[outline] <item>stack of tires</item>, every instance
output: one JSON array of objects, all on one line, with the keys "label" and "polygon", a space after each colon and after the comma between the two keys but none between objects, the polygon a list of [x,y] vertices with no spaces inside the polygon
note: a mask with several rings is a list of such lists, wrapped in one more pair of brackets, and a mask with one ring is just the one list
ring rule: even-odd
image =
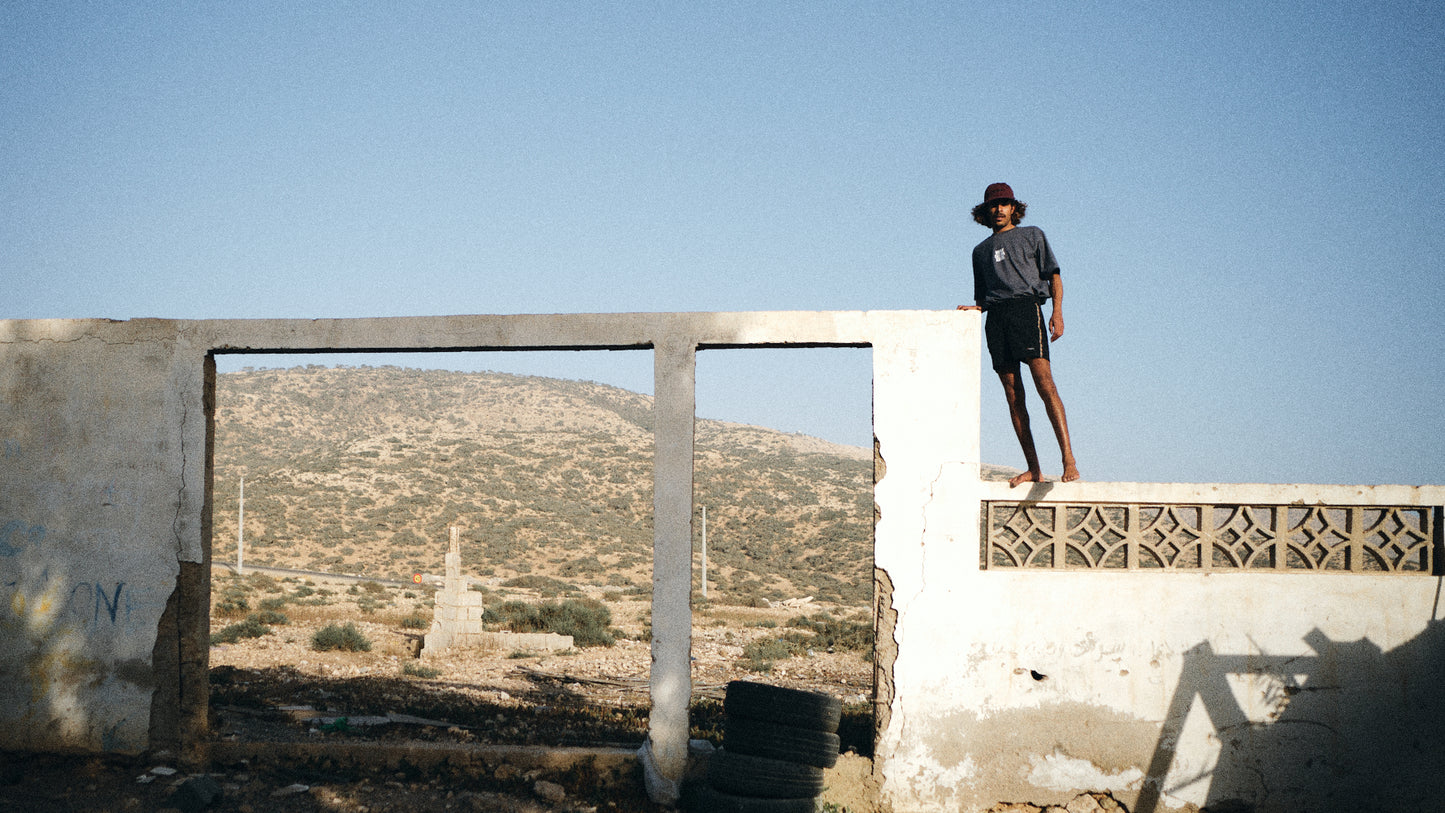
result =
[{"label": "stack of tires", "polygon": [[834,766],[838,758],[841,702],[832,695],[745,681],[728,683],[724,704],[725,721],[723,747],[712,754],[708,763],[704,781],[692,783],[683,790],[684,809],[696,813],[814,813],[816,797],[824,790],[824,769]]}]

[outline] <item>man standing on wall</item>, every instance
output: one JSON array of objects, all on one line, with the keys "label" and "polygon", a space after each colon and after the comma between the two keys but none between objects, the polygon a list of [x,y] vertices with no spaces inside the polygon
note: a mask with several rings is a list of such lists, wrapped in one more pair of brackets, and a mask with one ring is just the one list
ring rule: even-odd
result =
[{"label": "man standing on wall", "polygon": [[[1064,331],[1060,269],[1041,228],[1018,225],[1026,213],[1026,204],[1016,199],[1008,183],[992,183],[985,190],[984,202],[971,209],[974,221],[991,229],[993,234],[973,249],[972,262],[976,305],[959,307],[986,311],[985,335],[994,370],[999,375],[1010,411],[1011,420],[1029,469],[1011,479],[1010,485],[1044,481],[1031,430],[1019,362],[1027,364],[1052,425],[1062,453],[1064,483],[1080,479],[1072,450],[1065,410],[1052,377],[1048,343],[1059,340]],[[1051,298],[1053,305],[1046,340],[1041,305]]]}]

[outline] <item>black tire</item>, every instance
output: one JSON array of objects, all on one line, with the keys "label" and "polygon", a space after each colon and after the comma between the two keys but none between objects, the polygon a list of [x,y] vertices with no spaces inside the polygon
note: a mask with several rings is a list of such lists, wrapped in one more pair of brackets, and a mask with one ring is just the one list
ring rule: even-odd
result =
[{"label": "black tire", "polygon": [[747,681],[733,681],[728,684],[724,702],[724,713],[729,718],[737,717],[831,733],[837,730],[841,717],[841,701],[836,697],[823,693],[775,686]]},{"label": "black tire", "polygon": [[796,762],[822,768],[832,768],[838,760],[841,740],[837,734],[739,717],[726,719],[723,746],[732,753]]},{"label": "black tire", "polygon": [[824,788],[824,770],[818,767],[786,761],[732,753],[723,748],[714,753],[709,761],[707,773],[708,782],[714,789],[738,796],[775,799],[815,798]]},{"label": "black tire", "polygon": [[682,810],[688,813],[815,813],[817,803],[813,797],[789,799],[776,799],[741,796],[720,791],[704,782],[694,782],[683,785],[681,794]]}]

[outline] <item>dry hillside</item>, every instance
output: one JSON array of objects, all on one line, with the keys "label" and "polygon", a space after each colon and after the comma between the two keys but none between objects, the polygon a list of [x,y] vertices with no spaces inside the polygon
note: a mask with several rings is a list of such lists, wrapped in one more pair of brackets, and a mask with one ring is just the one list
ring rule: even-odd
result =
[{"label": "dry hillside", "polygon": [[[650,590],[652,414],[650,397],[595,383],[511,375],[379,367],[246,370],[217,376],[215,459],[215,559],[235,559],[240,478],[246,480],[246,562],[388,578],[409,578],[413,572],[440,574],[449,525],[461,528],[464,568],[470,575],[508,580],[523,576],[565,592],[570,586],[603,586],[638,595]],[[871,599],[872,471],[869,451],[756,427],[699,420],[696,435],[696,502],[708,508],[709,595],[715,600],[746,604],[805,595],[864,608]]]}]

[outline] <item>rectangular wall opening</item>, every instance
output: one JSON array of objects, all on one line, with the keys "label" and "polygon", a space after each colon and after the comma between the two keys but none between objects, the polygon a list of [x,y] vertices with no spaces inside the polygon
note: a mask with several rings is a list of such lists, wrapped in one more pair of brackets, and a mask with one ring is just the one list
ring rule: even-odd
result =
[{"label": "rectangular wall opening", "polygon": [[[652,353],[558,351],[398,354],[215,354],[213,473],[207,512],[209,556],[215,572],[210,607],[212,709],[295,709],[311,736],[419,736],[415,724],[462,742],[637,745],[646,736],[649,707],[652,526]],[[704,710],[730,678],[815,687],[845,699],[844,746],[871,755],[874,672],[871,349],[840,347],[706,349],[697,354],[693,618],[694,729],[709,731]],[[501,629],[508,616],[569,606],[589,624],[588,608],[600,608],[610,646],[560,651],[460,652],[427,659],[414,656],[430,626],[452,529],[456,528],[467,591],[482,595],[488,629]],[[367,653],[315,648],[322,625],[360,629],[372,647]],[[407,698],[405,716],[435,723],[375,721],[375,735],[347,722],[396,712],[396,697]],[[800,387],[834,392],[826,417],[798,407]],[[712,548],[707,596],[702,595],[702,509],[707,509]],[[244,725],[224,715],[213,737],[245,737]],[[511,409],[462,407],[500,392]],[[538,720],[536,708],[567,716],[567,727]],[[240,531],[242,474],[246,477],[244,537]],[[628,360],[588,370],[580,360]]]},{"label": "rectangular wall opening", "polygon": [[[218,355],[215,391],[212,496],[211,692],[221,737],[268,736],[256,719],[300,729],[297,736],[557,745],[640,744],[646,732],[652,545],[651,352],[476,352],[464,354]],[[481,630],[571,634],[572,646],[517,635],[506,648],[455,646],[418,657],[425,636],[433,631],[453,528],[458,541],[462,589],[485,609]]]},{"label": "rectangular wall opening", "polygon": [[[871,755],[873,742],[874,634],[872,387],[872,350],[854,347],[708,349],[698,353],[696,438],[694,456],[694,652],[726,652],[726,658],[698,659],[710,665],[693,671],[700,686],[725,685],[728,680],[752,680],[823,691],[844,699],[843,748]],[[706,515],[706,585],[703,580],[703,511]],[[815,408],[820,398],[832,406],[825,414]]]}]

